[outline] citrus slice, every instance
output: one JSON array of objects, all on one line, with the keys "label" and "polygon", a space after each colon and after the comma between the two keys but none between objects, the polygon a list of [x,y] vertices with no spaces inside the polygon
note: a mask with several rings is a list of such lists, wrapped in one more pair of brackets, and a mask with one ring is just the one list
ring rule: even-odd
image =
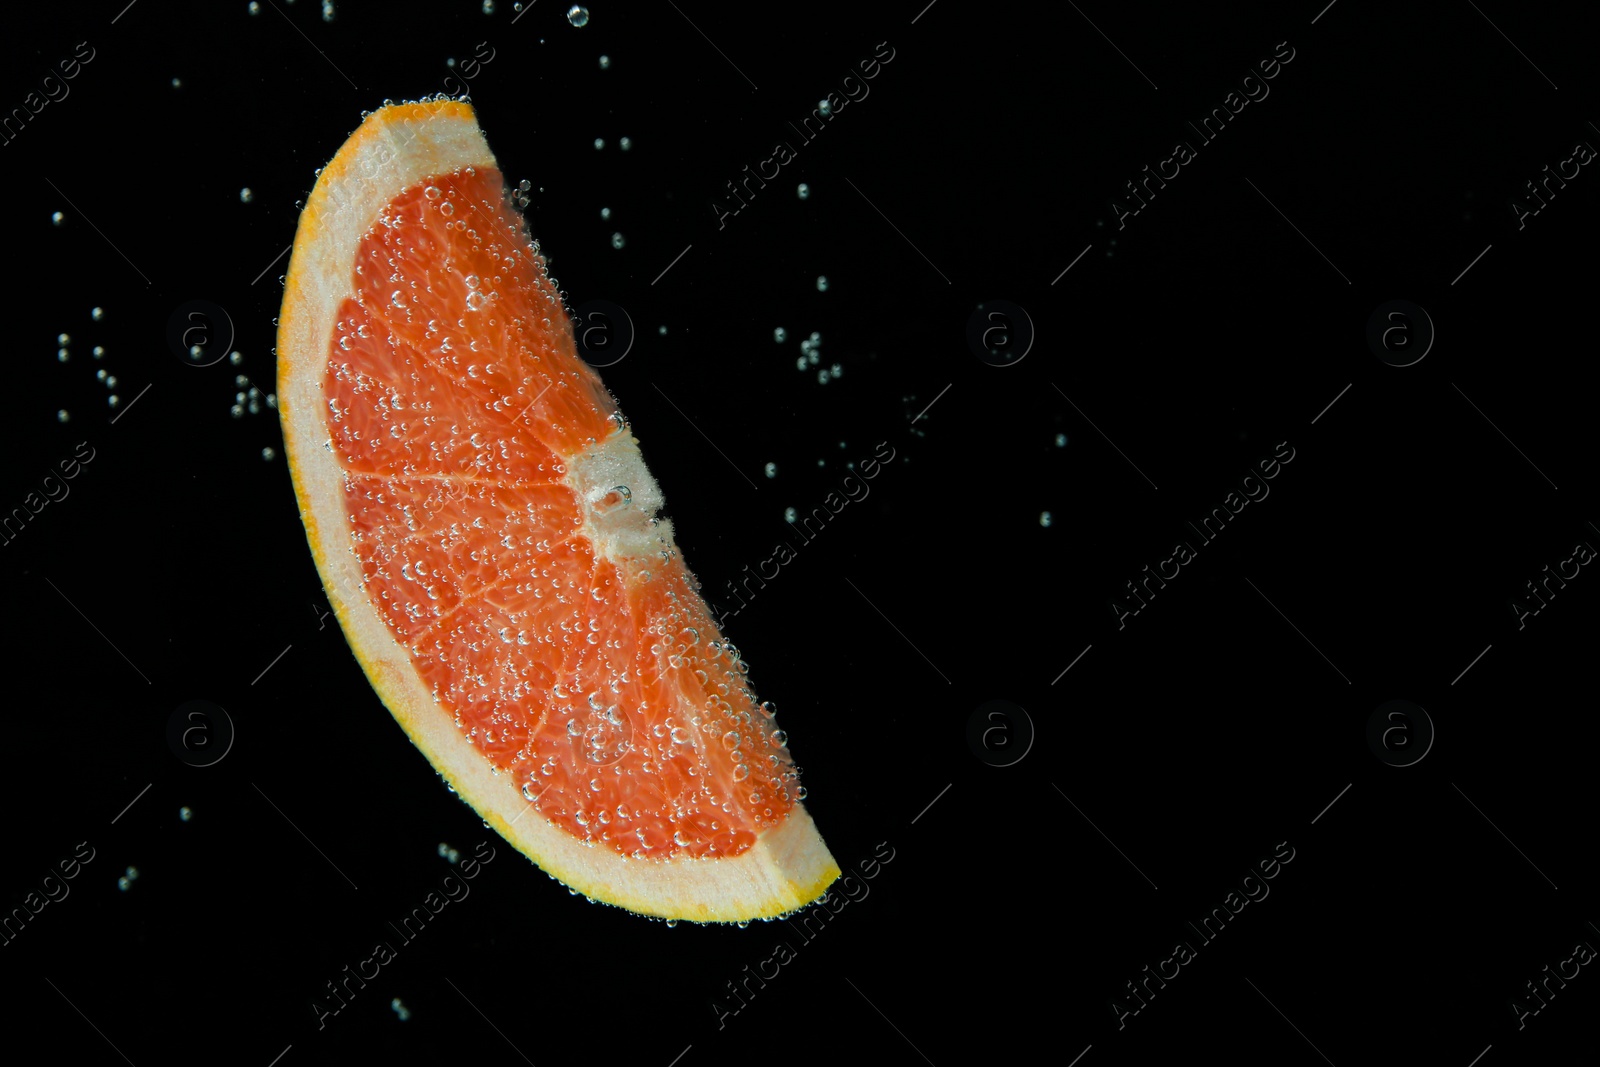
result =
[{"label": "citrus slice", "polygon": [[577,354],[568,316],[468,104],[436,100],[387,106],[367,117],[320,173],[301,215],[289,265],[278,337],[278,396],[286,453],[312,554],[349,644],[383,702],[449,785],[510,843],[575,892],[646,915],[705,922],[777,917],[815,900],[840,873],[803,805],[798,775],[770,704],[756,702],[737,649],[722,636],[675,544],[660,492],[614,399]]}]

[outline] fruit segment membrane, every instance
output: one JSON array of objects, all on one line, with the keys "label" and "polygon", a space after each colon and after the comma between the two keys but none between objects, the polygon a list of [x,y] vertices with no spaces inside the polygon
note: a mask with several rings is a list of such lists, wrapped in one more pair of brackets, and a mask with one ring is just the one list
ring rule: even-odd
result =
[{"label": "fruit segment membrane", "polygon": [[331,447],[344,471],[344,498],[367,595],[442,707],[499,774],[511,775],[540,815],[580,839],[636,858],[735,856],[749,849],[762,829],[782,822],[803,792],[770,706],[755,702],[738,652],[722,638],[658,511],[662,498],[612,397],[576,352],[567,315],[520,214],[507,204],[498,170],[481,166],[433,177],[393,199],[360,244],[350,297],[340,307],[324,382]]}]

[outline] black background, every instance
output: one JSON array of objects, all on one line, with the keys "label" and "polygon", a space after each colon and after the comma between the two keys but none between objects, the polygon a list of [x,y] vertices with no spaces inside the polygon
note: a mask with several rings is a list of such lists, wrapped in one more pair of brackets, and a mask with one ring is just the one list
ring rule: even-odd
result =
[{"label": "black background", "polygon": [[[330,23],[311,0],[192,5],[114,1],[11,12],[0,79],[8,112],[84,40],[95,58],[1,149],[12,261],[2,507],[17,508],[82,441],[95,459],[0,549],[9,608],[3,905],[11,910],[82,841],[96,858],[0,952],[7,1015],[72,1062],[328,1063],[354,1056],[573,1062],[1139,1062],[1209,1055],[1289,1064],[1549,1062],[1561,1049],[1592,1059],[1599,979],[1587,967],[1519,1030],[1512,999],[1600,931],[1593,872],[1594,604],[1588,567],[1519,630],[1511,599],[1584,540],[1600,546],[1592,442],[1594,167],[1586,167],[1519,230],[1511,201],[1596,129],[1593,12],[1474,4],[1066,5],[1058,11],[967,3],[778,7],[595,3],[581,30],[557,3],[338,4]],[[887,844],[894,860],[737,1015],[712,1008],[795,924],[672,928],[568,895],[453,798],[378,701],[325,608],[270,410],[232,418],[237,374],[270,392],[280,284],[300,200],[367,108],[461,88],[459,61],[489,50],[470,95],[507,178],[533,182],[529,219],[572,303],[604,298],[627,308],[640,334],[626,359],[604,371],[665,491],[681,549],[709,593],[753,566],[880,441],[898,458],[727,626],[792,737],[818,827],[847,871]],[[451,871],[440,841],[467,855],[484,839],[499,850],[472,887],[320,1030],[311,1003]],[[1282,441],[1295,450],[1270,489],[1121,629],[1110,602]],[[1259,900],[1120,1029],[1112,1004],[1282,841],[1295,853]],[[1110,201],[1285,40],[1295,58],[1123,229]],[[721,229],[711,203],[882,42],[895,58]],[[225,308],[242,363],[185,367],[164,341],[169,315],[196,298]],[[1388,366],[1365,343],[1368,314],[1394,298],[1425,307],[1438,338],[1419,364]],[[1026,308],[1038,336],[1016,366],[987,366],[965,343],[975,305],[1003,298]],[[186,767],[166,743],[168,716],[193,698],[225,707],[238,733],[222,762]],[[1368,716],[1391,698],[1425,707],[1437,736],[1420,763],[1389,767],[1366,744]],[[1025,707],[1036,736],[1021,762],[993,768],[968,745],[968,717],[995,698]],[[811,332],[822,334],[820,368],[794,366]]]}]

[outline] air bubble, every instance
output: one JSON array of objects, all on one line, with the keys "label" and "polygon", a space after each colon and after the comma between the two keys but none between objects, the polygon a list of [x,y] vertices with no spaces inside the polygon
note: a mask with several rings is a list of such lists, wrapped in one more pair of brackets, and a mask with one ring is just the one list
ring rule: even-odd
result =
[{"label": "air bubble", "polygon": [[803,200],[808,199],[810,194],[809,184],[801,182],[797,187],[797,197]]},{"label": "air bubble", "polygon": [[782,343],[786,340],[787,335],[785,329],[780,326],[774,329],[773,334],[775,342]]},{"label": "air bubble", "polygon": [[567,12],[567,19],[572,26],[580,28],[588,24],[590,15],[587,8],[579,5],[572,5]]},{"label": "air bubble", "polygon": [[767,462],[764,468],[765,475],[770,479],[776,477],[778,468],[775,462]]},{"label": "air bubble", "polygon": [[1039,517],[1039,524],[1043,527],[1048,527],[1052,525],[1053,519],[1051,513],[1048,511],[1043,511]]},{"label": "air bubble", "polygon": [[248,187],[240,188],[239,197],[242,203],[251,203],[253,199],[253,191]]},{"label": "air bubble", "polygon": [[828,290],[828,279],[824,276],[819,276],[816,280],[816,287],[819,292]]},{"label": "air bubble", "polygon": [[599,66],[602,70],[610,68],[610,58],[606,55],[601,55],[599,58]]},{"label": "air bubble", "polygon": [[612,233],[611,240],[611,244],[614,249],[619,249],[623,248],[625,244],[625,240],[623,236],[620,232]]}]

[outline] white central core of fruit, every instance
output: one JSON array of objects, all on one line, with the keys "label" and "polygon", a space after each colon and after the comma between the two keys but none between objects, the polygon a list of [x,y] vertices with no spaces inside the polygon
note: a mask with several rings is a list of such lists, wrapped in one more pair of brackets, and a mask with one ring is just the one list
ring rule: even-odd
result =
[{"label": "white central core of fruit", "polygon": [[636,439],[626,430],[588,448],[567,462],[566,483],[574,490],[583,508],[582,533],[593,542],[597,554],[614,561],[651,557],[671,549],[673,536],[670,520],[656,518],[664,503],[662,491],[644,464]]}]

